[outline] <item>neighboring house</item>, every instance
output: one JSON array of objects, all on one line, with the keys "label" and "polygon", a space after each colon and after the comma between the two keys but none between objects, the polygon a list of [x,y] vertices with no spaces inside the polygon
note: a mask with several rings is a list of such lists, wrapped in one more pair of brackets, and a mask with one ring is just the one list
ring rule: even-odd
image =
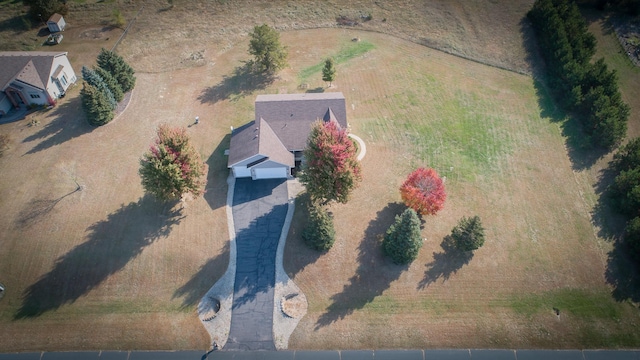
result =
[{"label": "neighboring house", "polygon": [[315,93],[270,95],[258,95],[255,104],[255,120],[239,128],[232,131],[230,144],[228,166],[236,178],[249,177],[253,179],[286,178],[290,176],[293,168],[300,164],[302,156],[313,123],[318,120],[326,121],[335,121],[343,128],[347,127],[345,98],[341,92]]},{"label": "neighboring house", "polygon": [[50,32],[53,33],[64,31],[66,24],[66,23],[62,15],[56,13],[51,16],[47,22],[47,26]]},{"label": "neighboring house", "polygon": [[18,107],[31,104],[44,105],[55,105],[57,99],[63,97],[69,86],[77,81],[76,75],[67,57],[67,52],[0,52],[0,110],[5,112],[12,107]]}]

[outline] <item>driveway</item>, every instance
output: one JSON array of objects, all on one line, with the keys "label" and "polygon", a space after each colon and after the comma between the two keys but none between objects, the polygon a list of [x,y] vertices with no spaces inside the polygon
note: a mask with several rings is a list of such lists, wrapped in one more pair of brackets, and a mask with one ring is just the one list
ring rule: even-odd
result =
[{"label": "driveway", "polygon": [[256,180],[242,178],[235,180],[235,187],[232,210],[236,235],[237,257],[231,323],[228,340],[224,347],[225,350],[276,350],[273,339],[273,316],[276,256],[279,239],[286,217],[288,205],[287,183],[285,179]]}]

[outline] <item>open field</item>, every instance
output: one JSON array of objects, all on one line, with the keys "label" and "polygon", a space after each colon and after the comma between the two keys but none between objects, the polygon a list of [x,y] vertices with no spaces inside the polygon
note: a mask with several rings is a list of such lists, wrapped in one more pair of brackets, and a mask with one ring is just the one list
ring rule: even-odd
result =
[{"label": "open field", "polygon": [[[93,129],[79,111],[79,85],[56,108],[17,123],[0,125],[0,133],[9,134],[12,146],[0,160],[0,281],[7,286],[7,294],[0,302],[0,351],[91,349],[207,349],[209,340],[195,313],[195,304],[227,267],[225,200],[228,129],[251,120],[256,93],[296,92],[302,81],[314,90],[324,86],[316,65],[327,55],[344,54],[333,89],[346,95],[352,132],[366,140],[368,153],[363,162],[365,180],[348,205],[333,206],[339,240],[327,255],[306,250],[299,238],[303,217],[298,211],[285,254],[285,268],[309,298],[309,312],[291,338],[290,348],[501,347],[640,347],[638,306],[613,300],[605,278],[611,244],[598,236],[598,228],[591,225],[592,209],[598,200],[594,187],[607,156],[587,168],[579,168],[564,143],[562,124],[547,105],[542,88],[532,78],[448,55],[417,44],[423,42],[475,59],[524,72],[530,69],[519,22],[532,2],[466,1],[398,2],[393,10],[365,1],[350,2],[348,9],[331,0],[323,9],[306,2],[205,2],[196,4],[128,1],[116,3],[130,20],[143,4],[144,9],[119,49],[138,71],[138,81],[130,107],[109,126]],[[144,197],[137,173],[138,160],[151,141],[159,123],[187,126],[197,114],[202,122],[188,130],[209,168],[206,196],[169,208]],[[433,166],[447,179],[448,200],[442,213],[425,221],[425,243],[418,259],[408,268],[394,266],[382,258],[376,241],[402,207],[397,189],[406,174],[416,166]],[[286,31],[281,35],[290,52],[290,65],[274,82],[255,92],[232,73],[246,59],[246,35],[254,23],[268,22],[286,30],[334,25],[335,16],[343,12],[356,15],[370,7],[374,18],[361,29],[388,32],[395,36],[345,29]],[[112,45],[123,30],[109,27],[109,4],[71,3],[78,12],[69,16],[70,27],[59,49],[69,51],[73,66],[91,65],[101,46]],[[439,244],[462,215],[480,215],[487,230],[487,243],[470,258],[455,258],[443,251]],[[622,91],[633,109],[629,133],[639,135],[640,111],[637,100],[638,74],[620,62],[614,65],[625,71]],[[173,16],[180,20],[178,29],[162,29]],[[247,21],[238,21],[250,4],[256,9]],[[614,57],[605,41],[602,52]],[[493,12],[503,16],[499,22],[489,15]],[[603,25],[593,21],[592,31]],[[559,319],[551,308],[560,308]]]}]

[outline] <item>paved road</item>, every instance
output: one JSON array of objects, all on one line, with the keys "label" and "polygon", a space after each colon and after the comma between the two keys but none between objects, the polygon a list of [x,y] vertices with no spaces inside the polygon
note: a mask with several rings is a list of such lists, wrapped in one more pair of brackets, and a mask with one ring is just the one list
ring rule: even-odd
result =
[{"label": "paved road", "polygon": [[199,351],[128,351],[60,352],[46,352],[7,354],[0,353],[0,360],[148,360],[202,360],[206,359],[219,360],[347,360],[640,360],[640,351],[594,350],[492,350],[461,349],[459,350],[358,350],[306,351],[300,350],[288,351],[217,351],[206,353]]},{"label": "paved road", "polygon": [[237,259],[230,333],[223,350],[275,350],[272,328],[273,324],[274,289],[275,282],[276,254],[278,243],[287,212],[288,202],[287,184],[285,179],[262,180],[254,181],[249,178],[236,179],[232,210],[236,235]]}]

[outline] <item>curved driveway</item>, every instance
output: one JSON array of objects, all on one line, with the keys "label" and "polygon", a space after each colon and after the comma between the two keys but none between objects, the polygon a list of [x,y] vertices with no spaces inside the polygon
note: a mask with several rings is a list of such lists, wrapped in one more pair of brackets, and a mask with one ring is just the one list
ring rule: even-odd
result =
[{"label": "curved driveway", "polygon": [[250,178],[235,179],[235,187],[232,210],[236,235],[237,256],[231,324],[228,340],[224,347],[225,350],[276,350],[273,339],[273,318],[276,254],[279,240],[286,217],[288,205],[287,183],[285,179],[259,180],[255,181]]}]

